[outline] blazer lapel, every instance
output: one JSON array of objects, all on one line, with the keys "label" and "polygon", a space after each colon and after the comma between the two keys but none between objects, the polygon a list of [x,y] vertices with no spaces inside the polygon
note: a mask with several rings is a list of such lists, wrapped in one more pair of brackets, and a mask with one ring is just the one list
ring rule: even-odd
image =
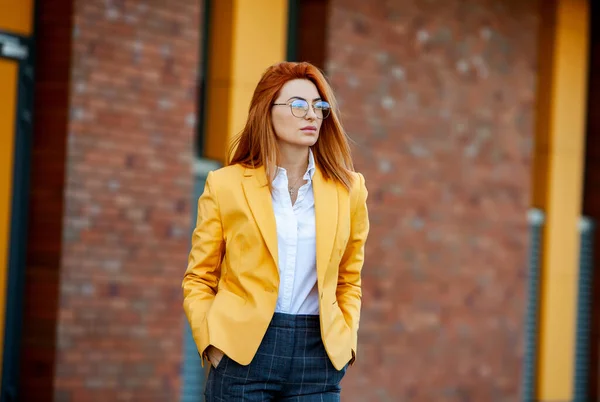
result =
[{"label": "blazer lapel", "polygon": [[278,265],[278,253],[276,223],[272,203],[271,193],[267,184],[267,177],[264,167],[253,169],[247,167],[244,173],[243,189],[249,206],[263,238],[277,268]]},{"label": "blazer lapel", "polygon": [[338,208],[338,197],[337,186],[333,180],[327,181],[322,175],[318,167],[313,178],[313,189],[315,201],[316,229],[316,252],[317,272],[320,288],[333,250],[334,242],[337,230]]}]

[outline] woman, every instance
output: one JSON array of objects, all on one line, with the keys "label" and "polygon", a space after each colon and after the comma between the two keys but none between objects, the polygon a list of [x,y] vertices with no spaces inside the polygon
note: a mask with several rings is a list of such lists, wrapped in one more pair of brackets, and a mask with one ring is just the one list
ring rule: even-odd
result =
[{"label": "woman", "polygon": [[246,125],[235,143],[229,166],[210,173],[198,205],[198,218],[183,284],[185,309],[200,355],[212,364],[205,391],[206,401],[339,401],[341,380],[347,367],[355,359],[361,300],[361,271],[369,226],[366,203],[367,193],[363,176],[354,172],[347,138],[340,123],[332,90],[319,70],[310,64],[285,62],[270,67],[263,75],[253,95]]}]

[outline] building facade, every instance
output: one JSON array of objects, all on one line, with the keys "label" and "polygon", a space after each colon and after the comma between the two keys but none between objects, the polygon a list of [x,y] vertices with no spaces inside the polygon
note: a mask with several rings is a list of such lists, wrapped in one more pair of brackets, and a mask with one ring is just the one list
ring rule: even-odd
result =
[{"label": "building facade", "polygon": [[337,94],[345,128],[352,139],[356,166],[367,178],[371,227],[363,276],[363,308],[357,361],[343,381],[343,401],[589,401],[598,399],[600,316],[600,275],[592,276],[598,243],[592,229],[600,217],[599,185],[600,75],[600,7],[587,0],[520,1],[496,0],[401,1],[313,0],[180,0],[170,3],[139,0],[0,0],[0,279],[1,401],[200,401],[203,376],[183,313],[181,287],[197,200],[206,172],[225,163],[228,141],[242,128],[253,89],[265,67],[282,60],[307,60],[323,69]]}]

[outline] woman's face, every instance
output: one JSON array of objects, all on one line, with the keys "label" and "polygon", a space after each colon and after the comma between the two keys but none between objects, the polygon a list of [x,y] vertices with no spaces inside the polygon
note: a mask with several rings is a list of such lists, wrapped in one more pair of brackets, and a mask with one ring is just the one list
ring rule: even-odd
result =
[{"label": "woman's face", "polygon": [[[321,108],[327,104],[319,103],[321,98],[316,87],[311,81],[304,79],[294,79],[285,83],[276,99],[272,108],[272,119],[273,127],[280,145],[303,147],[308,147],[312,146],[317,142],[321,126],[323,119],[317,117],[323,117],[324,112],[328,115],[328,111],[323,111]],[[305,113],[300,107],[304,105],[302,101],[307,101],[309,106],[305,116],[301,116]],[[292,107],[289,104],[293,102]]]}]

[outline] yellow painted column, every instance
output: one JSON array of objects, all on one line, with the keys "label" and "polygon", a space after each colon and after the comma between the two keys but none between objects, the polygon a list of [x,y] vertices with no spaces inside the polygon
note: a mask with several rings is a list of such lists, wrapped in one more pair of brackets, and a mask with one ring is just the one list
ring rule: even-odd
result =
[{"label": "yellow painted column", "polygon": [[220,0],[212,2],[208,56],[207,105],[205,127],[205,157],[224,163],[230,140],[243,129],[247,116],[248,109],[254,89],[262,73],[269,65],[285,60],[287,40],[288,0]]},{"label": "yellow painted column", "polygon": [[34,4],[33,0],[0,0],[0,30],[9,32],[25,36],[31,35],[33,30],[33,10]]},{"label": "yellow painted column", "polygon": [[[15,61],[3,59],[0,53],[0,379],[2,374],[2,356],[4,340],[7,289],[6,285],[8,272],[10,235],[11,227],[11,214],[13,179],[13,170],[17,104],[18,78],[19,64]],[[33,32],[33,14],[34,0],[0,0],[0,31],[23,36],[30,36]]]},{"label": "yellow painted column", "polygon": [[[0,185],[0,285],[0,312],[0,335],[4,322],[3,318],[4,310],[6,269],[8,261],[8,236],[10,232],[10,210],[12,198],[12,186],[14,142],[18,80],[18,63],[4,58],[0,55]],[[33,10],[34,4],[33,0],[0,0],[0,31],[26,36],[30,36],[33,32]],[[0,358],[2,350],[0,347]]]},{"label": "yellow painted column", "polygon": [[12,194],[14,142],[16,107],[18,79],[18,66],[16,62],[0,59],[0,96],[0,362],[2,361],[5,315],[7,274],[9,251]]},{"label": "yellow painted column", "polygon": [[543,401],[568,401],[572,399],[573,389],[579,240],[577,227],[581,212],[587,101],[587,94],[589,26],[589,5],[587,0],[554,0],[543,2],[542,9],[540,44],[541,49],[540,66],[538,117],[534,163],[534,205],[546,211],[546,226],[544,234],[541,280],[541,295],[538,361],[538,400]]}]

